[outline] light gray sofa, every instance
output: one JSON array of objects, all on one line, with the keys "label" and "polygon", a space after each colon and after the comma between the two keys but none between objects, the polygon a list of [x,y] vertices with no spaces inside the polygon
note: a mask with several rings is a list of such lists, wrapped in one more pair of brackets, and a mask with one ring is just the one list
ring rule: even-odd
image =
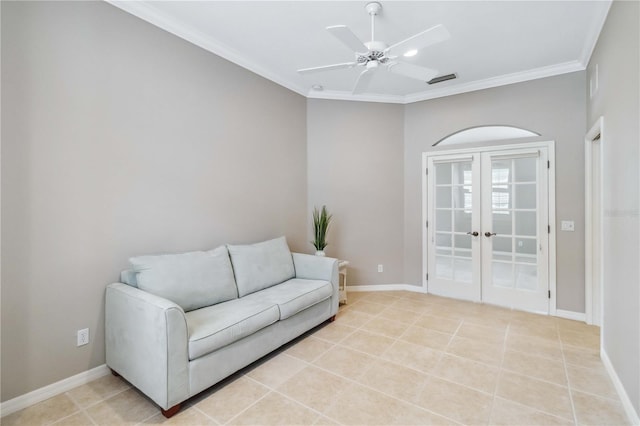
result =
[{"label": "light gray sofa", "polygon": [[106,332],[106,363],[116,375],[120,375],[158,404],[167,418],[178,412],[181,403],[321,323],[335,318],[338,308],[338,264],[336,259],[289,252],[285,237],[251,245],[230,245],[213,250],[170,255],[131,257],[132,270],[122,271],[120,283],[110,284],[106,290],[105,322]]}]

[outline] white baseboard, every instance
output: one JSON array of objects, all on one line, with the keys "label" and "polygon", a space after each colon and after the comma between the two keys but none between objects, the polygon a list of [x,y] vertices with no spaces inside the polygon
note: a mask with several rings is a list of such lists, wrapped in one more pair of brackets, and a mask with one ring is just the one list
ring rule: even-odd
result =
[{"label": "white baseboard", "polygon": [[632,425],[640,425],[640,419],[639,415],[635,410],[632,403],[617,374],[603,346],[601,348],[600,355],[604,365],[609,375],[620,398],[628,418]]},{"label": "white baseboard", "polygon": [[556,309],[555,317],[556,316],[562,318],[573,320],[577,321],[586,322],[586,314],[584,313],[577,312],[558,309]]},{"label": "white baseboard", "polygon": [[423,287],[406,284],[384,284],[380,285],[367,285],[351,286],[347,286],[347,292],[362,292],[385,291],[407,291],[421,293],[425,293]]},{"label": "white baseboard", "polygon": [[88,383],[96,379],[110,374],[110,369],[104,364],[97,367],[75,375],[57,382],[4,402],[0,403],[0,416],[3,417],[37,403],[53,397],[77,387]]}]

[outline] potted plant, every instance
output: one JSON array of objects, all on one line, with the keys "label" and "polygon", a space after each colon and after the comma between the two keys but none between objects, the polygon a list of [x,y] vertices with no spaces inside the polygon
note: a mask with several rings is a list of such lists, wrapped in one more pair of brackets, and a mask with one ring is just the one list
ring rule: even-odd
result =
[{"label": "potted plant", "polygon": [[325,256],[324,249],[328,244],[326,240],[327,232],[331,221],[332,215],[327,212],[326,206],[323,205],[320,211],[317,207],[314,207],[313,216],[314,240],[312,243],[316,249],[316,255],[321,256]]}]

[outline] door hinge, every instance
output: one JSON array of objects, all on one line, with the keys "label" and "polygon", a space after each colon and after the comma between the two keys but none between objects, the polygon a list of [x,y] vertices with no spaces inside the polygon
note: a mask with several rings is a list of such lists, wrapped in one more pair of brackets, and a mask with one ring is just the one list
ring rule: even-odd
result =
[{"label": "door hinge", "polygon": [[428,168],[425,169],[425,174],[428,175]]},{"label": "door hinge", "polygon": [[426,281],[428,281],[428,278],[429,276],[427,272],[426,277]]},{"label": "door hinge", "polygon": [[552,233],[551,232],[551,228],[549,224],[548,226],[548,234]]},{"label": "door hinge", "polygon": [[426,222],[426,226],[428,229],[428,219]]},{"label": "door hinge", "polygon": [[547,168],[550,169],[550,162],[548,159],[547,164]]},{"label": "door hinge", "polygon": [[549,289],[548,293],[548,297],[550,300],[551,296],[551,292]]}]

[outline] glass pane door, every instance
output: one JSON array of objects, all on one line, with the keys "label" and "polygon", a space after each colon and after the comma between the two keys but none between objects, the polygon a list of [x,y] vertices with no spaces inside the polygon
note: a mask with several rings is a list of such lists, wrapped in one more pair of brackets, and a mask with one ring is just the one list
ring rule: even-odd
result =
[{"label": "glass pane door", "polygon": [[532,311],[548,312],[547,278],[546,263],[548,236],[547,232],[546,179],[546,153],[538,150],[532,152],[488,153],[482,154],[483,199],[484,203],[482,211],[483,232],[482,245],[483,258],[482,297],[485,302]]},{"label": "glass pane door", "polygon": [[432,271],[427,289],[434,294],[479,301],[479,240],[478,231],[480,220],[478,176],[479,170],[478,155],[473,156],[440,158],[435,161],[431,160],[428,167],[432,174],[428,179],[430,190],[427,205],[429,226],[427,234],[429,247],[428,270]]}]

